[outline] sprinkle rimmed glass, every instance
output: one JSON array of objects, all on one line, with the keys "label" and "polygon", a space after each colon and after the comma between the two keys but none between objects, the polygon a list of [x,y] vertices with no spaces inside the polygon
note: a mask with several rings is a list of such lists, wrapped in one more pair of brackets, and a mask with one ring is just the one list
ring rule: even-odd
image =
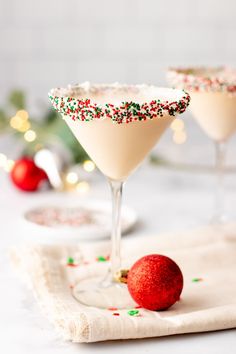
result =
[{"label": "sprinkle rimmed glass", "polygon": [[63,117],[75,136],[107,179],[111,188],[112,198],[112,223],[110,265],[108,271],[99,267],[90,275],[85,272],[86,276],[78,282],[73,289],[73,295],[80,302],[86,305],[102,308],[112,307],[117,308],[127,308],[134,305],[132,300],[127,291],[127,287],[118,281],[118,274],[121,269],[121,260],[120,249],[121,233],[120,216],[123,185],[127,178],[143,160],[171,123],[176,115],[184,112],[189,103],[190,97],[185,91],[142,85],[120,85],[116,84],[104,85],[92,85],[85,83],[80,85],[50,90],[49,97],[53,106]]},{"label": "sprinkle rimmed glass", "polygon": [[190,110],[203,131],[213,140],[215,148],[215,167],[217,179],[217,186],[215,196],[215,208],[211,220],[213,224],[223,224],[227,219],[224,204],[225,189],[224,188],[224,181],[226,153],[226,145],[231,136],[235,134],[236,130],[236,70],[222,67],[216,68],[170,68],[167,74],[168,81],[172,87],[186,90],[190,93],[191,99]]}]

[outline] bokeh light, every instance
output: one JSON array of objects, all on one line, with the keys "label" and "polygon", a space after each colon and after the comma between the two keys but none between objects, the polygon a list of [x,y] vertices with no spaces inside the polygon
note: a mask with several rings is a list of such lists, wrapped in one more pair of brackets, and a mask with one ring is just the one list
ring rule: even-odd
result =
[{"label": "bokeh light", "polygon": [[80,193],[84,193],[89,192],[87,191],[91,188],[90,187],[89,183],[85,181],[82,181],[78,183],[76,187],[76,190]]},{"label": "bokeh light", "polygon": [[5,154],[1,153],[0,154],[0,167],[5,167],[7,160],[7,156]]},{"label": "bokeh light", "polygon": [[32,130],[27,130],[29,131],[26,131],[24,135],[24,139],[28,142],[32,142],[35,141],[36,137],[37,137],[36,132]]},{"label": "bokeh light", "polygon": [[69,172],[66,177],[66,181],[70,184],[76,184],[78,181],[78,175],[74,172]]},{"label": "bokeh light", "polygon": [[30,127],[30,123],[28,120],[28,116],[29,118],[28,112],[24,110],[21,110],[17,111],[16,115],[11,118],[10,121],[10,125],[12,128],[21,132],[26,132]]},{"label": "bokeh light", "polygon": [[6,172],[10,172],[12,169],[15,163],[14,160],[8,159],[5,164],[4,169]]},{"label": "bokeh light", "polygon": [[90,172],[94,171],[95,167],[95,166],[94,162],[90,160],[86,160],[85,162],[84,160],[83,166],[84,170],[88,172]]}]

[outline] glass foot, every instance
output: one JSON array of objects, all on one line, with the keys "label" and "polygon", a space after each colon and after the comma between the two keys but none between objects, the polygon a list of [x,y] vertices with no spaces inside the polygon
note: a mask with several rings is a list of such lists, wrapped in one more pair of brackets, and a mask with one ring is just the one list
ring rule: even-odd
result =
[{"label": "glass foot", "polygon": [[135,307],[136,303],[132,299],[128,291],[126,284],[123,284],[104,279],[104,277],[96,277],[83,280],[76,284],[73,289],[73,297],[81,303],[85,305],[105,309],[111,308],[118,309],[127,309]]}]

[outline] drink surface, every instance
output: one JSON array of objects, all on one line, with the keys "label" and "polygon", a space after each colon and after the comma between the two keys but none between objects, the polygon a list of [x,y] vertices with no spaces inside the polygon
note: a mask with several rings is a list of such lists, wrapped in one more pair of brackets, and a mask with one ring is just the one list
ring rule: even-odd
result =
[{"label": "drink surface", "polygon": [[134,122],[127,124],[115,124],[108,118],[101,120],[94,120],[89,122],[73,121],[68,117],[64,118],[75,136],[97,166],[106,176],[116,180],[125,179],[140,163],[147,155],[173,120],[173,116],[165,116],[153,119]]}]

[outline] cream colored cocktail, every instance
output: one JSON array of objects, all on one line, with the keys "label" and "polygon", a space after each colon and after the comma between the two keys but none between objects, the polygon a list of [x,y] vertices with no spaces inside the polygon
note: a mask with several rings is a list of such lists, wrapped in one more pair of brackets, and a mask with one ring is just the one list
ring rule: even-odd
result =
[{"label": "cream colored cocktail", "polygon": [[211,138],[216,141],[227,141],[236,131],[236,95],[232,95],[224,92],[191,92],[191,102],[190,109],[198,123],[207,135]]},{"label": "cream colored cocktail", "polygon": [[189,68],[187,69],[170,69],[168,72],[168,80],[171,85],[176,88],[186,89],[189,93],[191,97],[191,103],[189,108],[192,112],[194,117],[207,135],[215,141],[225,141],[236,132],[236,70],[221,68]]},{"label": "cream colored cocktail", "polygon": [[66,122],[80,143],[97,166],[107,177],[116,180],[123,180],[129,176],[131,172],[135,169],[153,147],[170,124],[174,118],[171,116],[159,117],[161,118],[146,121],[134,122],[127,124],[115,124],[108,118],[101,120],[91,121],[86,123],[77,121],[76,123],[69,118],[66,118]]},{"label": "cream colored cocktail", "polygon": [[231,136],[235,134],[236,130],[236,70],[222,67],[218,68],[187,68],[183,69],[173,68],[168,70],[168,80],[172,87],[184,89],[188,91],[191,97],[190,111],[192,111],[193,116],[205,133],[215,142],[216,150],[216,168],[218,172],[219,185],[216,200],[216,208],[214,221],[218,222],[224,219],[223,204],[223,191],[222,184],[225,155],[225,144]]},{"label": "cream colored cocktail", "polygon": [[142,85],[91,85],[86,83],[81,85],[61,89],[54,89],[48,94],[55,109],[60,112],[73,133],[98,167],[109,180],[113,198],[113,220],[111,262],[111,269],[106,278],[100,279],[94,278],[79,282],[73,290],[74,296],[81,302],[88,305],[106,308],[110,306],[120,307],[129,307],[130,305],[126,287],[119,286],[115,280],[117,272],[120,268],[120,212],[122,189],[123,183],[130,174],[141,162],[153,147],[173,120],[176,115],[184,112],[189,103],[190,97],[185,91]]}]

